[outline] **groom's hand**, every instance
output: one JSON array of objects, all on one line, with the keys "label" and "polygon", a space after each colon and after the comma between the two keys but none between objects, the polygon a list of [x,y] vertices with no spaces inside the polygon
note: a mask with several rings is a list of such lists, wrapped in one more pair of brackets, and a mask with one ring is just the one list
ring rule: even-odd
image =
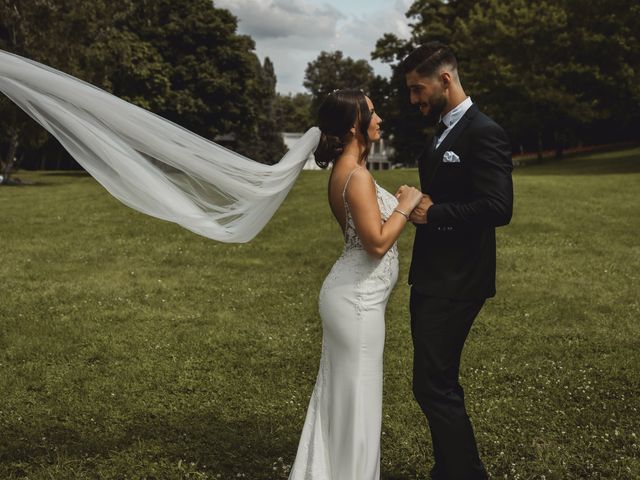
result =
[{"label": "groom's hand", "polygon": [[433,206],[433,202],[430,196],[424,193],[422,199],[420,203],[411,213],[408,219],[415,224],[427,224],[427,211],[432,204]]}]

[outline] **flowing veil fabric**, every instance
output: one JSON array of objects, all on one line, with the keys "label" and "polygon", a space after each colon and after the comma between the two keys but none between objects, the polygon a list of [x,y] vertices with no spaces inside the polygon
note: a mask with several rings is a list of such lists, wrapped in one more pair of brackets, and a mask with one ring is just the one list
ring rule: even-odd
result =
[{"label": "flowing veil fabric", "polygon": [[60,141],[76,161],[115,197],[128,206],[143,213],[178,224],[205,237],[224,242],[247,242],[257,235],[269,220],[285,198],[310,154],[317,146],[320,135],[319,128],[311,128],[276,165],[264,165],[233,152],[150,112],[122,100],[85,82],[37,62],[0,50],[0,90]]}]

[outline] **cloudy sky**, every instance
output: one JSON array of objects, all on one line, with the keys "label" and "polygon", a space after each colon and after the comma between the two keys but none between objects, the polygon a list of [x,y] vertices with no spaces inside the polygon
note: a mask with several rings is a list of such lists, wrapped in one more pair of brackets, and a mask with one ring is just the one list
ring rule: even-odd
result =
[{"label": "cloudy sky", "polygon": [[390,70],[385,64],[371,61],[370,54],[377,40],[385,33],[392,32],[403,38],[409,37],[410,32],[405,14],[413,0],[214,0],[214,6],[229,9],[239,20],[239,31],[252,37],[256,44],[256,52],[262,61],[266,55],[273,61],[278,81],[277,90],[282,93],[306,91],[302,85],[306,64],[315,59],[321,51],[341,50],[345,55],[357,59],[365,59],[370,62],[376,73],[387,76]]}]

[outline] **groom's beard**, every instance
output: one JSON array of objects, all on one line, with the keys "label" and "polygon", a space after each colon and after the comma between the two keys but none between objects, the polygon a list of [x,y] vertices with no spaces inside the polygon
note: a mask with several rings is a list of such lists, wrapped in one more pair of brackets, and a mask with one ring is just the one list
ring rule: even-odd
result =
[{"label": "groom's beard", "polygon": [[426,122],[428,126],[432,126],[437,124],[440,119],[442,112],[446,106],[447,102],[446,98],[443,96],[439,96],[441,97],[434,98],[427,104],[429,108],[428,112],[425,114],[423,114]]}]

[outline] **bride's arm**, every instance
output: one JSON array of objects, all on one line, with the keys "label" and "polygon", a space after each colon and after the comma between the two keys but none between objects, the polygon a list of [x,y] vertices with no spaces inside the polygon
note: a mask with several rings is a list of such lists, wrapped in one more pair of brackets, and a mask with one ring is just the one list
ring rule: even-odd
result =
[{"label": "bride's arm", "polygon": [[355,228],[365,250],[374,257],[381,258],[391,247],[398,238],[407,222],[407,218],[397,210],[409,214],[421,199],[421,192],[414,188],[408,187],[398,199],[398,206],[396,211],[383,223],[378,205],[374,180],[366,169],[359,169],[352,176],[347,186],[346,196],[354,222]]}]

